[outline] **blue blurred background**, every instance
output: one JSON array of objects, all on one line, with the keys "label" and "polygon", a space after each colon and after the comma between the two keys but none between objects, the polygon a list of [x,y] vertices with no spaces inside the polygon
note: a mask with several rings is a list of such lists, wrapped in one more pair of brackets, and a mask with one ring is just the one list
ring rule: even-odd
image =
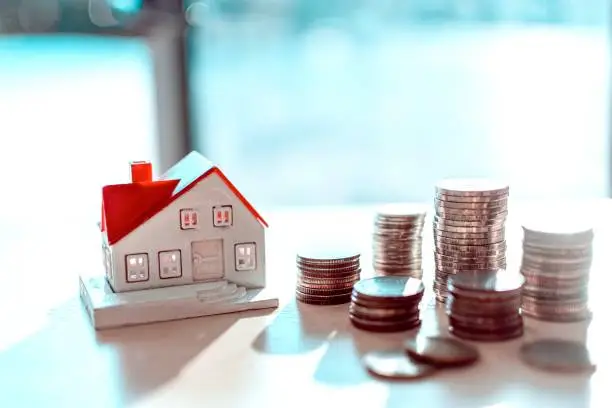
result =
[{"label": "blue blurred background", "polygon": [[[191,25],[188,61],[194,144],[221,167],[254,204],[265,209],[285,205],[349,204],[407,200],[431,201],[434,181],[447,176],[498,176],[510,181],[514,198],[591,198],[609,196],[609,5],[607,0],[212,0],[185,3],[186,16]],[[0,169],[5,187],[0,222],[4,228],[20,222],[15,214],[91,223],[98,220],[100,186],[128,180],[128,160],[158,158],[155,86],[151,55],[145,39],[73,35],[36,35],[0,37]],[[52,31],[91,30],[112,25],[118,14],[138,13],[142,0],[114,1],[110,10],[104,0],[14,1],[3,9],[0,29],[19,25],[25,33],[42,28]]]}]

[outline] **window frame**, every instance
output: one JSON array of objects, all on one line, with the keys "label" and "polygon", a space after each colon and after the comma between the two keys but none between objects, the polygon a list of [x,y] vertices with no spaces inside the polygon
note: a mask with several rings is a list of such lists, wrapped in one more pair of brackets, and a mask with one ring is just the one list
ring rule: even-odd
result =
[{"label": "window frame", "polygon": [[[127,283],[139,283],[146,282],[150,281],[151,277],[149,254],[147,253],[134,253],[130,254],[125,254],[125,279]],[[130,280],[129,267],[129,263],[130,257],[135,257],[137,256],[144,256],[146,268],[146,279],[140,280]]]},{"label": "window frame", "polygon": [[[240,272],[250,272],[254,271],[258,268],[257,255],[257,243],[253,241],[251,242],[242,242],[234,244],[234,267],[235,271]],[[253,261],[253,267],[249,269],[238,269],[238,260],[240,256],[238,252],[239,247],[247,245],[253,245],[253,254],[247,256],[252,257]]]},{"label": "window frame", "polygon": [[[172,249],[168,250],[158,251],[158,274],[159,278],[163,280],[177,279],[183,277],[182,262],[182,251],[179,249]],[[162,254],[174,253],[178,251],[178,269],[179,273],[178,276],[174,276],[164,277],[162,275]]]}]

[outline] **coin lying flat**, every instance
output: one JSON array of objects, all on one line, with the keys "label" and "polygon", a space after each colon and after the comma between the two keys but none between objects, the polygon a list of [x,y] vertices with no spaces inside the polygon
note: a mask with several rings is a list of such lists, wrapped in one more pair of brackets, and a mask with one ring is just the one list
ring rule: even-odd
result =
[{"label": "coin lying flat", "polygon": [[433,374],[437,370],[434,366],[413,361],[407,356],[403,350],[390,351],[389,349],[382,351],[374,351],[366,353],[362,358],[362,363],[368,371],[376,376],[393,379],[413,379],[422,378]]},{"label": "coin lying flat", "polygon": [[596,369],[596,365],[585,345],[577,342],[557,339],[545,339],[534,342],[525,344],[521,347],[520,352],[521,359],[528,365],[547,371],[558,372],[594,372]]},{"label": "coin lying flat", "polygon": [[404,346],[405,350],[413,360],[424,363],[434,365],[439,367],[454,366],[466,366],[474,363],[479,359],[480,354],[477,348],[462,342],[455,339],[436,336],[428,336],[418,335],[405,341]]}]

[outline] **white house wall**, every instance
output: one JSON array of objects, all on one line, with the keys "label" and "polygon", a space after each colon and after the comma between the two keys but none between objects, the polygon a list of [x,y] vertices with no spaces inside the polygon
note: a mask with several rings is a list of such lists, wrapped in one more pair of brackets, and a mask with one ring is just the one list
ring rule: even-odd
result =
[{"label": "white house wall", "polygon": [[[110,285],[117,292],[194,283],[192,274],[191,243],[198,240],[222,238],[224,243],[224,265],[225,279],[248,288],[260,288],[265,286],[265,229],[226,185],[217,174],[212,174],[150,219],[112,246],[114,277]],[[149,280],[142,282],[126,282],[125,255],[138,253],[147,253],[149,258]],[[159,275],[158,252],[177,249],[181,250],[182,278],[161,279]],[[256,242],[256,269],[251,271],[235,271],[234,244]],[[213,206],[231,205],[233,209],[233,223],[231,227],[221,228],[213,226]],[[199,229],[187,230],[180,229],[180,209],[195,208],[199,213]]]}]

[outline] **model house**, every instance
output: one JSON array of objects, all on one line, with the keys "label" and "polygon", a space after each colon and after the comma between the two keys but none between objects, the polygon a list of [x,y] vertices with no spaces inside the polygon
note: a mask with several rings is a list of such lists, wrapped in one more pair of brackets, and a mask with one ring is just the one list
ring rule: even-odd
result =
[{"label": "model house", "polygon": [[131,183],[104,186],[102,193],[102,218],[100,224],[106,280],[114,292],[122,292],[217,281],[227,281],[245,288],[263,288],[265,284],[265,230],[267,225],[264,219],[217,167],[199,153],[193,151],[154,181],[151,162],[131,162]]}]

